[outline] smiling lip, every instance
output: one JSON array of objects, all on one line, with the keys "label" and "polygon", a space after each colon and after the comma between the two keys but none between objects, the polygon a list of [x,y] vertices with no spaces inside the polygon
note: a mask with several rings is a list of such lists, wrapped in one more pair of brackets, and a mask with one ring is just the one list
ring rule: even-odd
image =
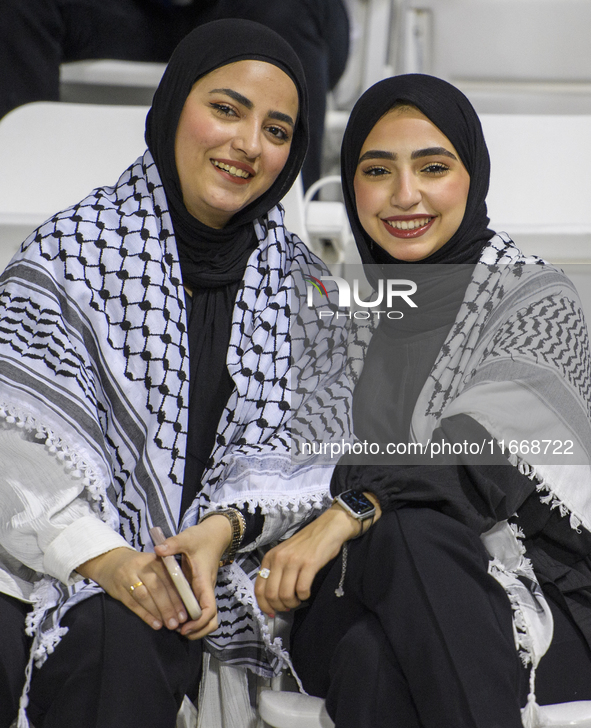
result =
[{"label": "smiling lip", "polygon": [[[247,184],[253,179],[256,174],[255,170],[250,165],[232,160],[222,159],[210,159],[213,167],[225,178],[239,185]],[[236,174],[237,171],[246,173],[250,176],[244,177]]]},{"label": "smiling lip", "polygon": [[389,234],[395,237],[406,239],[420,237],[429,230],[436,218],[435,216],[425,215],[406,215],[402,216],[394,216],[382,219],[385,228]]}]

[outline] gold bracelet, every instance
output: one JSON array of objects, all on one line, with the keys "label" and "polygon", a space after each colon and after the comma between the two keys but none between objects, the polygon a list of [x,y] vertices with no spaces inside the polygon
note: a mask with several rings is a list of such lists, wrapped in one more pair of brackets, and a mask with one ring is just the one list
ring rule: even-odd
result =
[{"label": "gold bracelet", "polygon": [[219,515],[223,515],[229,520],[232,530],[232,537],[229,545],[222,555],[219,566],[225,566],[231,564],[235,559],[237,551],[242,541],[246,527],[246,522],[244,517],[241,512],[234,508],[225,508],[227,509],[214,510],[207,513],[200,518],[200,523],[212,516]]}]

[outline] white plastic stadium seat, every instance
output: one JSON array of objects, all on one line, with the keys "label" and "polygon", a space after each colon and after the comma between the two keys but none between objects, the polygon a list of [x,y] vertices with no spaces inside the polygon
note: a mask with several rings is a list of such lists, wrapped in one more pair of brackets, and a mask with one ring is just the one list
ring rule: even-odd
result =
[{"label": "white plastic stadium seat", "polygon": [[145,149],[144,130],[147,107],[106,106],[83,104],[67,104],[56,102],[36,102],[16,108],[0,121],[0,272],[4,268],[20,244],[28,234],[52,214],[77,202],[98,186],[114,184],[126,167],[134,161]]},{"label": "white plastic stadium seat", "polygon": [[65,63],[60,66],[60,101],[83,103],[137,105],[150,105],[154,92],[158,85],[166,66],[162,63],[141,62],[107,59],[99,59]]},{"label": "white plastic stadium seat", "polygon": [[491,182],[487,202],[492,229],[506,231],[526,254],[536,254],[562,267],[576,287],[581,298],[588,326],[591,322],[591,220],[588,211],[591,194],[591,177],[587,171],[591,166],[591,150],[588,141],[591,136],[591,115],[481,114],[481,120],[491,159]]},{"label": "white plastic stadium seat", "polygon": [[334,724],[327,712],[322,699],[310,696],[306,696],[296,692],[276,691],[265,689],[260,692],[258,708],[261,718],[270,726],[274,728],[333,728]]},{"label": "white plastic stadium seat", "polygon": [[[461,88],[469,97],[479,112],[504,113],[591,113],[591,47],[588,36],[588,29],[591,22],[591,4],[586,0],[501,0],[405,0],[399,19],[399,41],[400,47],[398,73],[413,72],[429,73],[448,80]],[[462,28],[462,43],[453,42],[458,28]]]}]

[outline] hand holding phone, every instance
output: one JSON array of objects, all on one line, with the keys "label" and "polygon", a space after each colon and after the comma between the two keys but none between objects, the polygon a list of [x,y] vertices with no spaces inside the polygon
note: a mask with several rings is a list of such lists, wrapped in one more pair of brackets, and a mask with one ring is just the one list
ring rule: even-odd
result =
[{"label": "hand holding phone", "polygon": [[[201,615],[202,611],[189,583],[174,556],[170,555],[161,558],[192,620],[197,620]],[[162,530],[160,527],[154,527],[149,530],[150,535],[155,546],[160,545],[165,542],[166,539]]]}]

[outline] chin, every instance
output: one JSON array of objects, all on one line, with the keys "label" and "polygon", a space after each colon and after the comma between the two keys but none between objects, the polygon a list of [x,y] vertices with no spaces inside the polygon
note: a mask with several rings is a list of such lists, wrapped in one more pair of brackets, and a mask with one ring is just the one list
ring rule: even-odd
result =
[{"label": "chin", "polygon": [[425,250],[422,248],[411,246],[393,246],[390,244],[389,246],[381,245],[390,255],[398,260],[405,262],[418,262],[430,256],[434,251],[434,249]]}]

